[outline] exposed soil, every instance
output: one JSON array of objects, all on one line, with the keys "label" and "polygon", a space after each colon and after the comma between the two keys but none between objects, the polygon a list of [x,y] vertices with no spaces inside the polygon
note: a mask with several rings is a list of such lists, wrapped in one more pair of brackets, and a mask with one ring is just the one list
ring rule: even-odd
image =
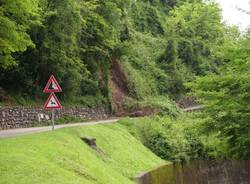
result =
[{"label": "exposed soil", "polygon": [[122,68],[122,67],[118,61],[117,60],[113,60],[112,64],[111,65],[111,81],[112,79],[121,90],[123,94],[128,95],[129,93],[129,80],[127,76]]},{"label": "exposed soil", "polygon": [[105,154],[104,153],[101,149],[101,148],[97,146],[96,142],[96,138],[84,137],[82,137],[81,140],[83,141],[89,146],[96,151],[101,154]]},{"label": "exposed soil", "polygon": [[111,65],[110,71],[110,75],[109,86],[111,92],[112,98],[112,105],[115,112],[118,113],[123,112],[124,110],[122,106],[122,104],[126,98],[127,97],[129,96],[129,92],[128,83],[129,85],[128,79],[123,70],[122,69],[121,65],[115,60],[114,59]]},{"label": "exposed soil", "polygon": [[109,87],[111,92],[112,98],[112,104],[114,111],[114,115],[117,117],[127,116],[136,117],[147,116],[158,113],[159,111],[158,109],[150,107],[136,108],[138,109],[132,108],[134,109],[126,109],[123,107],[123,103],[126,98],[129,97],[129,82],[128,78],[125,73],[120,64],[117,60],[113,60],[111,66],[110,70],[110,74]]}]

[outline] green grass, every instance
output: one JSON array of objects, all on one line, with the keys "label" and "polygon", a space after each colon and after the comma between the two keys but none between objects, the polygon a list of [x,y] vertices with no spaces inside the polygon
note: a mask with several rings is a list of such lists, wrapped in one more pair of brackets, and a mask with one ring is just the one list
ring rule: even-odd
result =
[{"label": "green grass", "polygon": [[[102,125],[70,128],[58,130],[54,132],[48,132],[13,138],[3,139],[0,140],[0,184],[35,184],[58,184],[76,184],[80,183],[89,184],[127,184],[134,183],[133,177],[143,171],[148,170],[164,162],[152,153],[130,134],[124,126],[118,124]],[[94,150],[85,144],[80,138],[85,136],[89,137],[93,137],[97,139],[97,144],[104,153],[99,153]]]},{"label": "green grass", "polygon": [[[77,117],[79,116],[68,115],[64,115],[64,116],[60,118],[55,120],[54,124],[56,125],[69,124],[82,122],[86,122],[91,121],[91,120],[83,118]],[[42,122],[33,122],[33,127],[38,127],[49,126],[53,123],[50,121],[44,121]]]}]

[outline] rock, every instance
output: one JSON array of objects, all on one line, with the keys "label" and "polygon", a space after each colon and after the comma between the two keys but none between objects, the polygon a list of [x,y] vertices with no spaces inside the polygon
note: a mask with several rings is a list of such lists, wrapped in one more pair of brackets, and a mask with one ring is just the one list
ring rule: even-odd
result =
[{"label": "rock", "polygon": [[96,139],[94,138],[84,137],[82,138],[81,138],[86,144],[92,147],[94,146],[98,146],[96,144]]}]

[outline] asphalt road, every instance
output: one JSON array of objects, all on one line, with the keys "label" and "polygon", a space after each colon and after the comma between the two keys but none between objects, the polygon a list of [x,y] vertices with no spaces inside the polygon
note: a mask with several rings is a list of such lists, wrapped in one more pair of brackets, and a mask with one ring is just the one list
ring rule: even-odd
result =
[{"label": "asphalt road", "polygon": [[183,112],[190,112],[195,111],[199,111],[205,108],[204,107],[203,105],[198,105],[196,106],[189,107],[181,110],[183,110]]},{"label": "asphalt road", "polygon": [[[52,127],[50,126],[45,126],[47,127],[43,127],[25,128],[15,129],[5,130],[1,130],[0,133],[0,139],[3,138],[13,137],[22,135],[26,135],[36,133],[50,131],[52,130]],[[88,122],[78,123],[71,124],[59,125],[55,125],[55,129],[68,128],[68,127],[85,126],[90,126],[100,124],[109,124],[114,123],[118,121],[118,119],[111,119],[109,120],[104,120]]]}]

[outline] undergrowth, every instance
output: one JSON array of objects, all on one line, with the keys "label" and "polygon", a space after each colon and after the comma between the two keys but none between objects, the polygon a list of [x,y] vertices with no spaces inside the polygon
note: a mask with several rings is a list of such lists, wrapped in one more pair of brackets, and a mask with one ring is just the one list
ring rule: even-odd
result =
[{"label": "undergrowth", "polygon": [[137,109],[141,109],[145,107],[156,108],[154,109],[159,109],[159,111],[158,115],[169,115],[173,117],[177,117],[180,112],[179,108],[176,106],[175,102],[166,97],[162,96],[151,96],[149,97],[144,98],[146,99],[138,100],[135,99],[127,97],[123,104],[123,105],[125,109],[135,110]]},{"label": "undergrowth", "polygon": [[161,158],[167,160],[175,162],[187,162],[193,160],[202,159],[225,158],[225,154],[223,154],[227,152],[227,146],[215,135],[207,134],[207,135],[202,132],[202,127],[203,119],[200,118],[199,114],[194,114],[189,114],[191,115],[183,114],[176,118],[172,118],[168,116],[163,116],[147,117],[135,119],[129,119],[129,118],[120,120],[121,124],[127,127],[131,134],[134,136],[153,152]]}]

